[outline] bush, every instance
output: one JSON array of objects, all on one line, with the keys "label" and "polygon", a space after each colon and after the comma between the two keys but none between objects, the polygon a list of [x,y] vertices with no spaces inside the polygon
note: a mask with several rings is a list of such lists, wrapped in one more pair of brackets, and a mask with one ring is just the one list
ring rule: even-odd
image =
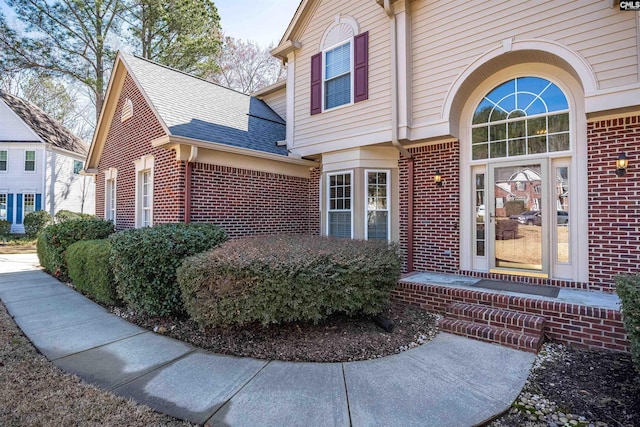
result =
[{"label": "bush", "polygon": [[515,200],[511,201],[506,201],[504,204],[505,212],[505,216],[510,217],[508,216],[515,215],[516,215],[526,211],[525,204],[526,203],[522,200]]},{"label": "bush", "polygon": [[624,325],[630,341],[631,347],[631,353],[636,369],[640,374],[640,275],[630,275],[628,276],[620,276],[616,277],[616,290],[621,300],[622,312]]},{"label": "bush", "polygon": [[165,315],[183,312],[183,305],[179,287],[176,282],[176,271],[185,257],[212,249],[227,239],[225,231],[212,224],[163,224],[148,228],[128,230],[113,235],[110,239],[112,244],[110,258],[116,281],[118,294],[121,299],[135,309],[153,315]]},{"label": "bush", "polygon": [[66,252],[66,260],[68,267],[68,273],[70,278],[77,289],[91,296],[101,303],[113,305],[118,304],[118,300],[115,287],[115,280],[109,263],[110,243],[106,238],[101,240],[87,240],[75,242],[69,246]]},{"label": "bush", "polygon": [[26,215],[23,222],[26,236],[31,239],[37,238],[45,227],[52,223],[52,217],[48,212],[43,210],[32,212]]},{"label": "bush", "polygon": [[103,239],[108,237],[114,230],[113,224],[109,221],[97,218],[89,218],[91,219],[74,220],[48,226],[44,230],[40,235],[37,242],[37,251],[39,260],[44,269],[62,280],[68,279],[68,271],[65,257],[66,251],[70,245],[78,241],[84,240]]},{"label": "bush", "polygon": [[186,310],[190,316],[202,326],[259,323],[264,324],[298,321],[320,321],[336,311],[352,315],[359,314],[376,315],[383,309],[400,277],[401,267],[397,246],[379,241],[360,241],[312,236],[264,236],[229,241],[213,251],[188,258],[178,271],[178,279]]},{"label": "bush", "polygon": [[11,228],[11,224],[9,221],[5,220],[0,220],[0,240],[4,240],[8,238],[10,234]]},{"label": "bush", "polygon": [[70,220],[85,219],[93,218],[94,215],[87,214],[74,212],[67,210],[59,210],[55,215],[55,223],[65,222]]},{"label": "bush", "polygon": [[501,220],[497,220],[495,233],[496,233],[496,240],[509,240],[518,238],[518,224],[517,220],[509,219],[505,219]]}]

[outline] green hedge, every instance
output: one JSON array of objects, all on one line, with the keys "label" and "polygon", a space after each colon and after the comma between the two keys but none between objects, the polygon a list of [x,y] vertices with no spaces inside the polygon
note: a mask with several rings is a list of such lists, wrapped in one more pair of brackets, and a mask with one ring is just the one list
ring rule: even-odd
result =
[{"label": "green hedge", "polygon": [[10,234],[11,227],[11,223],[9,221],[5,220],[0,220],[0,240],[3,240],[8,238]]},{"label": "green hedge", "polygon": [[176,271],[184,258],[213,248],[227,240],[226,232],[214,224],[163,224],[158,226],[123,231],[113,235],[110,239],[112,244],[110,258],[117,285],[117,291],[120,298],[135,309],[153,315],[165,315],[182,312],[183,308],[180,290],[176,282]]},{"label": "green hedge", "polygon": [[31,239],[37,238],[44,229],[44,228],[52,223],[52,216],[48,212],[43,210],[32,212],[26,215],[23,222],[26,236]]},{"label": "green hedge", "polygon": [[64,222],[71,220],[83,219],[87,219],[95,217],[94,215],[87,214],[74,212],[69,210],[59,210],[55,215],[55,223],[59,223]]},{"label": "green hedge", "polygon": [[620,276],[616,277],[616,290],[621,300],[622,312],[624,325],[630,340],[632,357],[637,371],[640,373],[640,275],[631,275],[627,276]]},{"label": "green hedge", "polygon": [[119,303],[116,292],[114,276],[109,263],[110,243],[106,238],[99,240],[88,240],[76,242],[69,246],[66,252],[66,260],[68,267],[69,276],[77,289],[93,297],[98,301],[105,304],[115,305]]},{"label": "green hedge", "polygon": [[188,258],[178,271],[178,279],[187,313],[202,326],[213,325],[246,324],[257,321],[264,324],[298,321],[320,321],[335,312],[375,315],[379,313],[388,302],[390,294],[400,277],[401,263],[396,246],[380,241],[360,241],[312,236],[290,236],[286,235],[246,238],[229,241],[213,251]]},{"label": "green hedge", "polygon": [[48,226],[43,231],[40,235],[37,242],[37,252],[40,263],[44,269],[62,280],[68,279],[68,271],[65,257],[67,248],[75,242],[83,240],[104,239],[114,232],[114,227],[112,222],[97,218],[90,218],[88,219],[74,220]]}]

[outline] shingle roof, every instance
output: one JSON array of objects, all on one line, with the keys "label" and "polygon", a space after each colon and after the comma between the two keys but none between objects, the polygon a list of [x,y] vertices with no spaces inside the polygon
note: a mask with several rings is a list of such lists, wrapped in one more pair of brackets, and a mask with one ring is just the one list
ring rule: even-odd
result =
[{"label": "shingle roof", "polygon": [[284,120],[262,101],[253,97],[132,55],[121,53],[122,58],[172,135],[190,138],[276,154],[287,155],[287,149],[276,145],[277,141],[284,140],[286,136],[286,128]]},{"label": "shingle roof", "polygon": [[35,105],[1,90],[0,91],[0,99],[24,121],[45,143],[49,143],[56,147],[82,155],[86,155],[88,151],[88,144],[74,134],[57,121],[48,115]]}]

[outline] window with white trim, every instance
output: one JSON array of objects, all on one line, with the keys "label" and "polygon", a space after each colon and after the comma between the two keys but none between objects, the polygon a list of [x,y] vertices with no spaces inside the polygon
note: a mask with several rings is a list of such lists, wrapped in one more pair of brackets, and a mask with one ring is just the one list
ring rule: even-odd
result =
[{"label": "window with white trim", "polygon": [[117,169],[114,168],[110,168],[105,171],[105,210],[104,214],[106,219],[110,221],[114,224],[116,224],[116,201]]},{"label": "window with white trim", "polygon": [[350,40],[345,43],[324,52],[323,55],[324,60],[323,75],[324,110],[347,104],[352,103],[352,59],[352,45]]},{"label": "window with white trim", "polygon": [[35,171],[36,163],[36,152],[32,150],[28,150],[26,151],[25,152],[25,171],[29,171],[31,172]]},{"label": "window with white trim", "polygon": [[76,174],[80,174],[83,168],[83,162],[78,160],[73,160],[73,173]]},{"label": "window with white trim", "polygon": [[137,228],[145,227],[153,226],[153,180],[154,156],[146,156],[135,161],[136,177],[136,214],[135,223]]},{"label": "window with white trim", "polygon": [[333,173],[327,176],[328,183],[327,188],[328,207],[327,218],[327,234],[330,236],[339,237],[352,238],[352,172]]},{"label": "window with white trim", "polygon": [[0,193],[0,220],[7,220],[7,208],[8,210],[7,201],[7,194],[5,193]]},{"label": "window with white trim", "polygon": [[29,193],[23,195],[23,217],[25,217],[30,213],[35,211],[36,198],[35,194],[31,193]]},{"label": "window with white trim", "polygon": [[7,150],[3,150],[1,151],[0,152],[0,172],[3,172],[8,170],[8,152]]},{"label": "window with white trim", "polygon": [[389,195],[389,171],[365,171],[367,187],[366,212],[366,239],[374,239],[389,240]]}]

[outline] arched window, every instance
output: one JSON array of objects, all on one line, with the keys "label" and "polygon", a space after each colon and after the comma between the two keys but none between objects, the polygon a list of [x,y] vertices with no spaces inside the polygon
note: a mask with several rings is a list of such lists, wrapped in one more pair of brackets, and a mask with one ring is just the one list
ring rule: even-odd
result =
[{"label": "arched window", "polygon": [[506,82],[493,89],[484,97],[475,110],[472,121],[472,160],[511,157],[570,150],[569,128],[569,108],[567,100],[561,89],[550,81],[537,77],[520,77]]}]

